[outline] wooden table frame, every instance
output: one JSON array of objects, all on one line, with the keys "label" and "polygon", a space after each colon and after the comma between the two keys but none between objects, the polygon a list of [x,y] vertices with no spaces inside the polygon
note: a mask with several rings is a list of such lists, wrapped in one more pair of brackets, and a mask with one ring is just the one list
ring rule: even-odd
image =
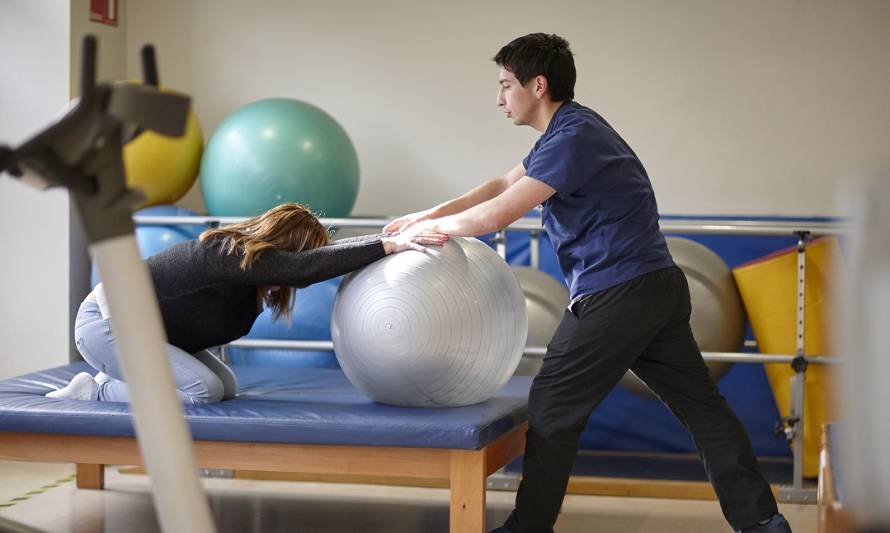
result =
[{"label": "wooden table frame", "polygon": [[[194,445],[198,466],[204,468],[282,472],[325,475],[336,474],[367,476],[399,476],[418,479],[440,478],[450,480],[450,533],[485,533],[486,478],[524,452],[527,423],[523,423],[479,450],[427,448],[284,444],[219,441],[195,441]],[[17,432],[1,432],[0,437],[0,458],[13,460],[76,463],[77,488],[104,489],[104,466],[108,464],[143,465],[136,439],[131,437],[109,437]]]}]

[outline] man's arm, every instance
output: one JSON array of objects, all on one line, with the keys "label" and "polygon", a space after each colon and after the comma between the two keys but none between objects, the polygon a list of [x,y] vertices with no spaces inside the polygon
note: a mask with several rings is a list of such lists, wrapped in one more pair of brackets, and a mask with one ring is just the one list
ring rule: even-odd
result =
[{"label": "man's arm", "polygon": [[502,176],[491,179],[460,196],[440,204],[428,210],[410,214],[399,218],[384,227],[384,232],[388,233],[408,230],[412,226],[423,221],[453,215],[492,199],[503,193],[525,175],[525,170],[521,162]]},{"label": "man's arm", "polygon": [[473,237],[502,229],[518,219],[528,211],[546,200],[556,192],[552,187],[532,177],[524,176],[498,195],[455,214],[422,222],[413,228],[412,231],[432,231],[452,235]]},{"label": "man's arm", "polygon": [[525,169],[521,163],[503,175],[492,179],[472,189],[466,193],[458,197],[433,208],[431,218],[440,218],[459,213],[498,196],[521,179],[525,174]]}]

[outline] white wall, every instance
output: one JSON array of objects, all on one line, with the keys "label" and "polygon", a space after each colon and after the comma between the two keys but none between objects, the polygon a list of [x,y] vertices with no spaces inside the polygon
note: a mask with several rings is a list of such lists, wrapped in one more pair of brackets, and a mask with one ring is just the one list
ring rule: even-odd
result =
[{"label": "white wall", "polygon": [[71,10],[71,22],[70,43],[71,49],[70,94],[74,96],[79,94],[80,64],[80,56],[83,37],[88,34],[95,36],[97,40],[97,59],[96,72],[97,80],[102,81],[123,79],[126,75],[126,64],[129,55],[136,62],[139,53],[138,49],[131,51],[126,50],[126,24],[128,12],[128,0],[119,0],[118,5],[118,26],[113,26],[90,21],[90,0],[70,0]]},{"label": "white wall", "polygon": [[[292,96],[320,105],[342,123],[357,146],[362,168],[362,186],[354,214],[385,214],[420,208],[469,188],[483,178],[511,167],[523,157],[538,135],[532,129],[512,127],[495,107],[496,69],[490,59],[510,38],[534,31],[558,32],[572,43],[579,72],[576,99],[602,112],[639,153],[653,180],[663,213],[710,214],[832,215],[835,185],[849,176],[890,171],[890,105],[886,104],[890,88],[890,2],[879,0],[749,0],[606,0],[402,2],[398,0],[302,2],[294,1],[160,0],[132,3],[126,32],[128,58],[146,41],[157,44],[163,82],[192,94],[207,135],[227,114],[249,101],[270,96]],[[182,203],[200,209],[200,197],[193,190]],[[128,75],[138,77],[138,64],[128,60]]]},{"label": "white wall", "polygon": [[[0,379],[68,362],[70,341],[68,322],[69,261],[68,196],[64,191],[57,190],[41,193],[4,176],[0,180],[0,240],[3,249],[0,265],[0,325]],[[3,73],[0,79],[0,144],[18,144],[47,124],[68,101],[69,47],[69,0],[4,0],[0,5],[0,67]]]},{"label": "white wall", "polygon": [[[88,289],[89,271],[84,242],[67,193],[61,189],[39,192],[5,176],[0,179],[0,239],[4,258],[0,265],[0,333],[3,343],[0,353],[0,379],[65,363],[74,355],[71,330],[76,308]],[[123,25],[116,28],[89,22],[89,0],[3,0],[0,5],[0,67],[4,73],[0,80],[0,143],[17,145],[50,123],[66,105],[79,86],[81,40],[84,34],[93,33],[99,37],[98,79],[119,79],[125,75],[124,57],[126,52]],[[126,14],[126,2],[120,2],[120,15],[122,22]]]},{"label": "white wall", "polygon": [[[96,80],[100,83],[126,77],[126,61],[127,55],[125,35],[128,2],[124,0],[118,1],[118,25],[114,26],[90,21],[90,0],[70,0],[71,15],[70,20],[70,93],[72,97],[79,96],[80,86],[82,42],[85,35],[93,35],[97,40]],[[88,243],[76,210],[72,204],[71,210],[69,235],[69,297],[68,301],[69,313],[69,338],[72,337],[74,322],[79,305],[90,290],[90,268],[91,262],[87,250]],[[71,349],[71,360],[79,360],[80,356],[72,342]]]}]

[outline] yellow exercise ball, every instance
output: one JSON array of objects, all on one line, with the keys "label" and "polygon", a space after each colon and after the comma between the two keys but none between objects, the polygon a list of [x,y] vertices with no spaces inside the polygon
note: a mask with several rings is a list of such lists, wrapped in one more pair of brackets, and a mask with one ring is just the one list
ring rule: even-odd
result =
[{"label": "yellow exercise ball", "polygon": [[200,124],[193,110],[190,109],[185,132],[182,137],[169,137],[150,131],[145,131],[124,147],[123,153],[128,186],[142,190],[146,200],[138,207],[144,207],[161,204],[172,204],[185,195],[197,179],[204,146],[204,140]]}]

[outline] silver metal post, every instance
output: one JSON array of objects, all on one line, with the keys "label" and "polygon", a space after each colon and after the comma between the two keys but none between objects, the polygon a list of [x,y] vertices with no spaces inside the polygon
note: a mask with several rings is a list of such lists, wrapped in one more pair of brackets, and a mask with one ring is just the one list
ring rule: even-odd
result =
[{"label": "silver metal post", "polygon": [[496,233],[496,235],[492,241],[496,246],[496,250],[499,256],[506,260],[506,234],[505,230],[501,230]]},{"label": "silver metal post", "polygon": [[796,301],[796,349],[795,358],[791,365],[795,372],[791,380],[791,404],[788,418],[784,421],[786,436],[791,441],[793,460],[793,485],[780,491],[781,498],[788,501],[815,501],[814,490],[804,488],[803,478],[805,431],[805,401],[806,371],[808,364],[805,353],[806,256],[806,245],[811,236],[809,232],[798,231]]},{"label": "silver metal post", "polygon": [[[797,419],[797,429],[793,435],[793,452],[795,460],[793,477],[794,489],[801,489],[803,485],[804,429],[804,422],[806,370],[806,365],[794,365],[796,370],[791,389],[792,395],[791,417]],[[797,304],[796,357],[805,357],[805,330],[806,254],[807,234],[800,234],[797,253]]]},{"label": "silver metal post", "polygon": [[530,267],[536,270],[539,268],[540,256],[540,241],[539,241],[541,232],[537,230],[532,230],[530,233]]}]

